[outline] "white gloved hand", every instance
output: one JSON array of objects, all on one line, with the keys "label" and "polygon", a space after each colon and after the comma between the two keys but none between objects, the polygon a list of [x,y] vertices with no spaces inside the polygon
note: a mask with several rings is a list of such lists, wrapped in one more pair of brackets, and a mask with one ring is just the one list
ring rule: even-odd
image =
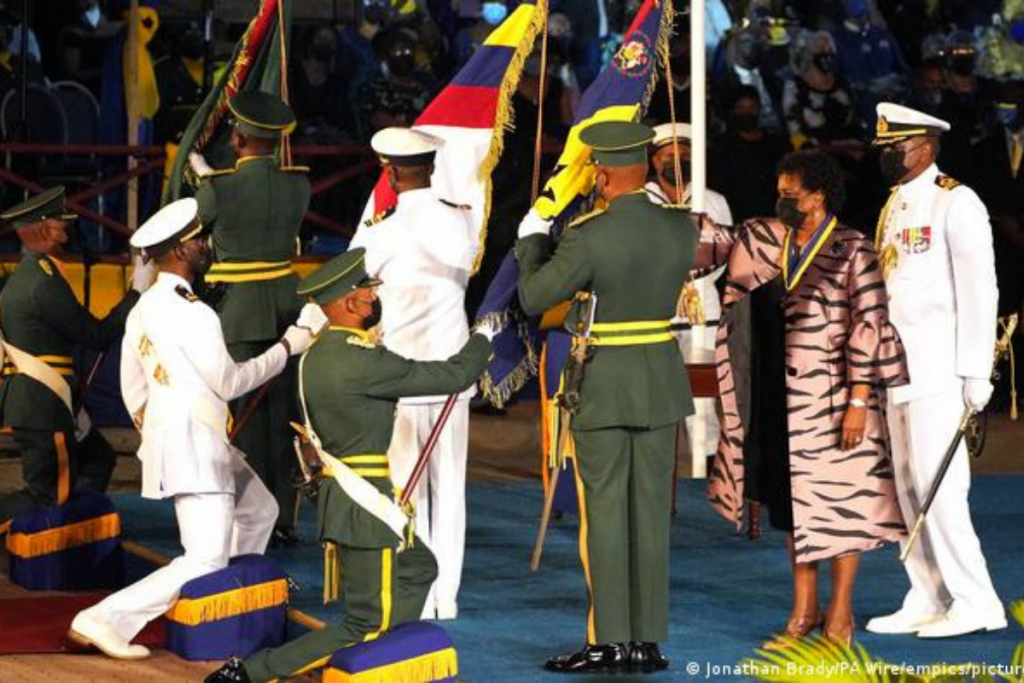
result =
[{"label": "white gloved hand", "polygon": [[502,330],[503,326],[492,318],[485,318],[474,327],[473,333],[483,335],[490,343]]},{"label": "white gloved hand", "polygon": [[308,329],[314,335],[318,335],[328,323],[328,319],[321,307],[317,304],[312,302],[304,305],[296,322],[297,327]]},{"label": "white gloved hand", "polygon": [[286,343],[291,356],[299,355],[306,351],[312,344],[315,339],[314,335],[307,329],[293,325],[287,329],[282,338]]},{"label": "white gloved hand", "polygon": [[188,160],[191,167],[198,176],[203,177],[208,175],[214,172],[214,170],[208,163],[203,155],[196,152],[190,152],[188,156]]},{"label": "white gloved hand", "polygon": [[519,225],[518,232],[518,238],[523,238],[531,235],[538,234],[549,235],[553,221],[542,219],[535,209],[531,208]]},{"label": "white gloved hand", "polygon": [[993,392],[993,386],[990,380],[986,379],[972,378],[965,378],[964,385],[963,395],[965,406],[976,412],[982,411],[989,401]]},{"label": "white gloved hand", "polygon": [[141,294],[143,293],[151,286],[155,279],[157,270],[155,262],[151,260],[145,262],[141,256],[136,255],[132,257],[133,268],[131,288]]}]

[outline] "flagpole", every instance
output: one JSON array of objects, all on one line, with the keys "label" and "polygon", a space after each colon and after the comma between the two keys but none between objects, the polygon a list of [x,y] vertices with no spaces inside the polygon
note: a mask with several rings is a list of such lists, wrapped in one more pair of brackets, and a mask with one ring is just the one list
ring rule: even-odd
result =
[{"label": "flagpole", "polygon": [[[131,0],[127,39],[127,53],[125,57],[128,60],[124,67],[127,87],[125,91],[127,120],[127,143],[132,147],[139,145],[140,104],[139,99],[139,74],[138,63],[140,43],[139,28],[139,0]],[[132,232],[138,228],[138,177],[133,177],[128,181],[127,196],[127,225]],[[137,164],[135,153],[129,153],[127,167],[129,171],[134,170]]]},{"label": "flagpole", "polygon": [[691,67],[690,84],[692,136],[691,143],[691,206],[693,212],[698,213],[705,211],[707,143],[706,100],[706,91],[705,2],[690,2],[690,35]]}]

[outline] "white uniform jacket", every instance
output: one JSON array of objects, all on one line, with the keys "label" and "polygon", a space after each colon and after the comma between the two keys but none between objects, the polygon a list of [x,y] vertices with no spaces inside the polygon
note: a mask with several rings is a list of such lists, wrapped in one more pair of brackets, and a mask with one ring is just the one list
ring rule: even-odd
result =
[{"label": "white uniform jacket", "polygon": [[895,388],[890,395],[896,404],[959,388],[962,378],[989,378],[995,345],[998,290],[995,277],[992,231],[987,210],[974,191],[942,175],[934,165],[917,178],[894,189],[880,222],[882,259],[890,246],[896,250],[896,265],[886,279],[890,318],[902,338],[906,353],[911,384]]},{"label": "white uniform jacket", "polygon": [[[468,323],[465,308],[465,295],[470,273],[479,248],[479,242],[470,220],[470,212],[442,202],[430,188],[401,192],[395,212],[375,223],[361,225],[349,248],[364,247],[367,251],[365,264],[368,274],[383,281],[379,293],[383,309],[381,325],[383,340],[388,349],[402,356],[419,361],[444,360],[458,352],[468,339]],[[401,403],[431,403],[443,401],[444,396],[402,398]],[[464,399],[473,396],[475,387],[462,394]]]},{"label": "white uniform jacket", "polygon": [[143,437],[138,455],[142,463],[142,497],[159,499],[180,494],[215,493],[235,493],[231,459],[241,454],[227,443],[228,401],[246,394],[282,371],[289,355],[282,344],[276,344],[262,355],[244,363],[235,363],[227,351],[219,319],[213,310],[194,296],[189,282],[175,275],[161,272],[153,286],[142,296],[129,315],[122,344],[121,389],[124,401]]}]

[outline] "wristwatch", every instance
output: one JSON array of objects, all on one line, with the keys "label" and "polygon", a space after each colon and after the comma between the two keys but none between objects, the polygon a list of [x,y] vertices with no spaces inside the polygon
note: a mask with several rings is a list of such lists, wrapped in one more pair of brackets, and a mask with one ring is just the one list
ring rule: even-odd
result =
[{"label": "wristwatch", "polygon": [[861,408],[867,408],[867,403],[864,399],[856,398],[851,398],[848,404],[852,407]]}]

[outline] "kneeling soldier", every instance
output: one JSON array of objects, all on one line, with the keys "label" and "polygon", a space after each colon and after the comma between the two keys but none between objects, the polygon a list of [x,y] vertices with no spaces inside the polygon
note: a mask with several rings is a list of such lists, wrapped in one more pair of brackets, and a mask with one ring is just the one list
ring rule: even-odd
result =
[{"label": "kneeling soldier", "polygon": [[407,513],[393,501],[399,496],[391,480],[386,456],[392,435],[396,403],[400,397],[459,393],[472,385],[488,365],[493,327],[480,326],[458,354],[443,362],[418,362],[407,360],[374,343],[366,331],[379,321],[381,309],[375,288],[379,281],[368,278],[364,265],[365,250],[357,248],[334,259],[299,285],[299,294],[321,305],[330,325],[300,363],[299,389],[307,430],[328,475],[318,486],[318,521],[321,540],[334,546],[342,573],[342,585],[346,616],[340,624],[309,633],[281,647],[261,651],[246,660],[232,659],[207,678],[207,682],[262,681],[283,678],[326,664],[336,650],[376,638],[392,627],[418,619],[438,569],[431,551],[417,538],[410,538]]}]

